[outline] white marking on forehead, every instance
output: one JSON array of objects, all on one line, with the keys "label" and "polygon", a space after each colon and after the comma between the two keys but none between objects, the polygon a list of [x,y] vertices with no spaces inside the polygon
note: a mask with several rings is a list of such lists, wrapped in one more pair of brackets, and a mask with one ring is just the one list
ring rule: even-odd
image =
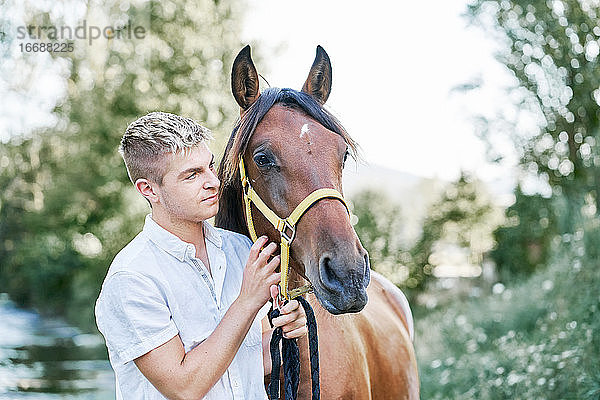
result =
[{"label": "white marking on forehead", "polygon": [[301,129],[300,137],[301,137],[305,136],[303,135],[309,132],[309,129],[308,124],[304,124]]}]

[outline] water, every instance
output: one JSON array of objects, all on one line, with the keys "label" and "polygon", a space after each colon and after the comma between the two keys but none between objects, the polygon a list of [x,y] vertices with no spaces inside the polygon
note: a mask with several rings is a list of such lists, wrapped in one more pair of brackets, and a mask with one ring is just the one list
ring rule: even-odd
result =
[{"label": "water", "polygon": [[33,311],[18,309],[8,298],[7,294],[0,294],[0,399],[25,399],[48,400],[56,399],[83,400],[103,400],[114,399],[114,376],[106,357],[106,352],[102,338],[95,335],[84,334],[60,320],[43,318]]}]

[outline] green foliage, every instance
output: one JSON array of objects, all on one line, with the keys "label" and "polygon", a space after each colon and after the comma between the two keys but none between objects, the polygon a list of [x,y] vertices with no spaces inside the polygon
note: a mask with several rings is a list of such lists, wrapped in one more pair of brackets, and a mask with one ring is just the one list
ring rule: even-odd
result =
[{"label": "green foliage", "polygon": [[500,278],[504,281],[521,278],[546,265],[552,252],[552,244],[557,232],[557,218],[552,200],[539,195],[525,195],[518,186],[515,191],[516,199],[515,203],[506,210],[506,223],[494,232],[494,237],[497,244],[490,254],[491,258],[495,261]]},{"label": "green foliage", "polygon": [[[115,6],[84,2],[88,15],[104,15],[115,20],[123,19],[147,29],[145,39],[99,40],[90,46],[82,42],[75,42],[75,52],[67,59],[70,73],[66,80],[68,94],[54,110],[58,123],[50,128],[13,138],[9,143],[0,144],[0,238],[0,292],[5,291],[21,304],[35,307],[42,311],[63,314],[86,329],[94,329],[93,306],[103,278],[113,257],[140,229],[147,206],[132,188],[117,149],[121,137],[128,123],[149,111],[158,110],[177,113],[202,121],[214,131],[217,141],[214,151],[219,154],[227,132],[238,112],[229,94],[228,69],[236,52],[241,46],[237,39],[240,24],[236,3],[229,1],[194,0],[171,2],[145,2],[138,6],[131,4],[126,12]],[[64,58],[54,62],[64,63]]]},{"label": "green foliage", "polygon": [[433,204],[424,222],[421,237],[411,250],[411,264],[410,277],[406,284],[409,288],[419,291],[423,290],[433,270],[431,256],[439,245],[450,244],[469,249],[470,255],[470,262],[477,264],[481,263],[483,253],[492,246],[491,232],[498,223],[496,213],[488,197],[481,187],[481,182],[463,173],[458,180],[448,185],[440,200]]},{"label": "green foliage", "polygon": [[397,285],[404,286],[405,282],[408,277],[408,266],[411,261],[406,244],[402,243],[402,237],[403,221],[400,207],[391,200],[383,193],[372,190],[364,190],[352,198],[353,212],[359,219],[354,227],[364,247],[368,252],[372,268],[381,273]]},{"label": "green foliage", "polygon": [[481,299],[477,298],[457,303],[417,320],[416,348],[420,367],[422,397],[429,399],[538,399],[598,399],[600,395],[600,337],[597,333],[600,329],[600,298],[596,289],[600,284],[600,270],[596,256],[600,235],[599,220],[589,220],[587,230],[563,236],[562,243],[554,253],[549,268],[535,273],[530,278],[511,288],[503,290],[504,286],[496,286],[495,294]]},{"label": "green foliage", "polygon": [[[549,181],[555,192],[566,196],[570,205],[567,211],[574,214],[578,213],[585,197],[590,194],[595,198],[596,212],[600,211],[600,144],[598,135],[600,131],[600,89],[600,65],[598,39],[600,35],[600,6],[594,2],[574,0],[553,1],[541,0],[478,0],[468,7],[473,20],[490,28],[504,46],[498,58],[516,77],[519,87],[513,94],[522,100],[519,108],[530,110],[541,117],[539,132],[526,132],[527,137],[515,145],[520,154],[520,161],[525,170],[539,174]],[[568,218],[572,223],[577,218]],[[570,232],[578,228],[572,226]]]},{"label": "green foliage", "polygon": [[493,234],[498,244],[492,253],[502,278],[510,280],[510,288],[496,283],[492,295],[458,302],[417,320],[417,351],[420,365],[422,396],[429,399],[567,399],[600,399],[599,317],[600,299],[595,288],[600,285],[599,253],[600,231],[598,218],[589,217],[600,211],[600,150],[599,135],[600,71],[599,65],[600,9],[597,3],[577,0],[550,1],[542,0],[477,0],[468,7],[472,20],[489,28],[503,46],[498,58],[516,77],[518,85],[511,94],[518,99],[518,106],[539,116],[540,128],[514,140],[525,173],[537,173],[554,189],[550,200],[538,195],[528,196],[516,187],[516,203],[506,211],[507,223]]},{"label": "green foliage", "polygon": [[381,273],[413,297],[424,290],[432,274],[434,266],[430,256],[441,246],[452,244],[469,250],[470,262],[479,264],[482,260],[482,254],[492,247],[491,231],[498,225],[499,214],[491,204],[490,200],[481,186],[481,182],[462,173],[460,178],[455,182],[448,184],[440,199],[431,206],[424,222],[421,236],[415,244],[402,241],[404,225],[401,209],[382,193],[370,190],[359,193],[353,199],[353,212],[358,218],[355,229],[363,245],[369,253],[372,268]]}]

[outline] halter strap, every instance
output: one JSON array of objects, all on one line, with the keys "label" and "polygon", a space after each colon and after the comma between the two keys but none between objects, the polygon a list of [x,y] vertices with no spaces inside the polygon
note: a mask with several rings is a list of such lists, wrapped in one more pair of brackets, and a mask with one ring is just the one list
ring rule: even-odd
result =
[{"label": "halter strap", "polygon": [[252,241],[256,243],[257,237],[252,217],[251,204],[252,202],[257,208],[274,227],[280,233],[281,239],[281,272],[280,293],[288,300],[292,299],[305,293],[312,291],[312,287],[310,284],[288,291],[288,278],[289,256],[290,246],[296,235],[296,225],[307,210],[314,204],[320,200],[326,198],[334,198],[340,200],[349,213],[349,209],[341,193],[334,189],[330,188],[322,188],[314,191],[301,201],[287,218],[283,219],[270,209],[253,189],[246,174],[244,163],[241,156],[239,164],[241,183],[242,183],[247,225]]}]

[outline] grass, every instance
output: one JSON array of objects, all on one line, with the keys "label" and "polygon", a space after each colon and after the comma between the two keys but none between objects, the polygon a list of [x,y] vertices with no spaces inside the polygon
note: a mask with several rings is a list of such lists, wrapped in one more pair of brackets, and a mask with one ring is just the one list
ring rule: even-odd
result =
[{"label": "grass", "polygon": [[594,228],[580,234],[564,236],[549,266],[526,280],[509,285],[500,293],[458,301],[416,320],[416,347],[421,379],[421,395],[423,399],[600,399],[600,287],[600,262],[597,255],[600,244],[600,229]]}]

